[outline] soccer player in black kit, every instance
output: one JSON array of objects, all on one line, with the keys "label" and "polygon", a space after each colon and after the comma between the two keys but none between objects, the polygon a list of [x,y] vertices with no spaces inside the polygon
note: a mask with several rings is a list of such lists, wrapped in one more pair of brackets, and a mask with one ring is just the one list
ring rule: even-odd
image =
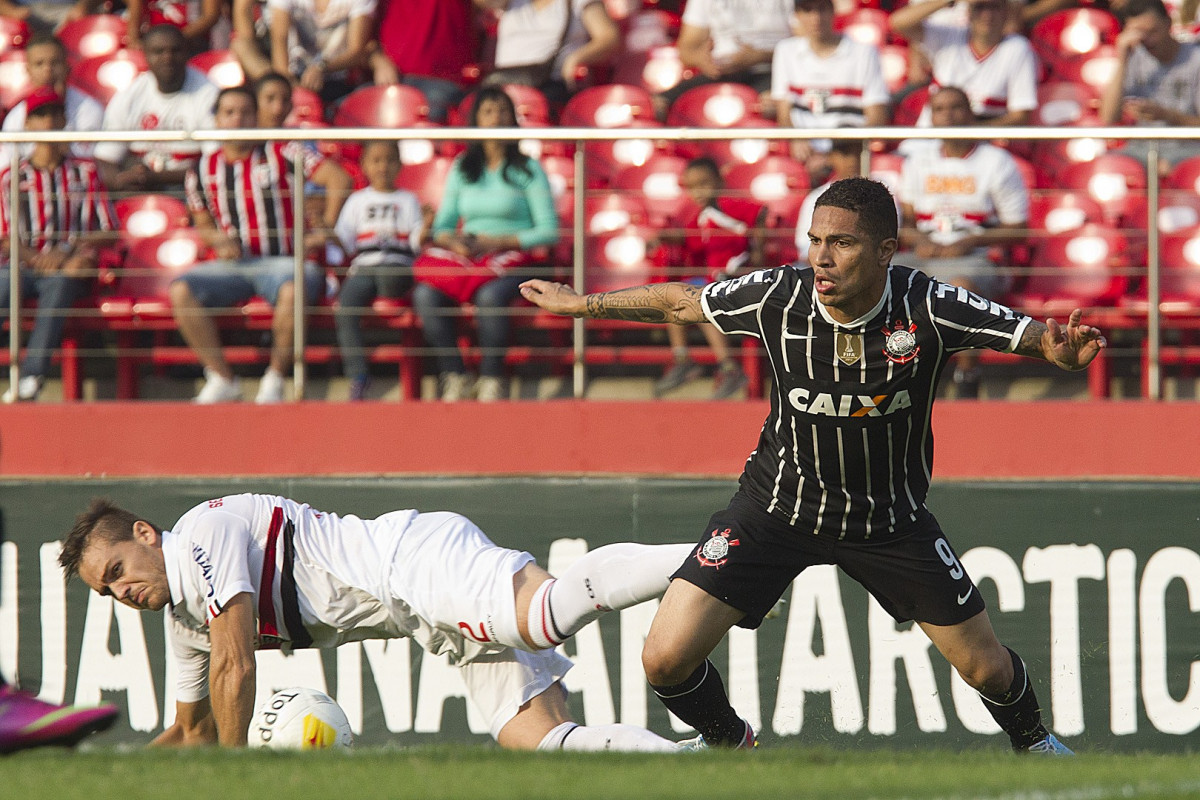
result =
[{"label": "soccer player in black kit", "polygon": [[700,732],[695,746],[753,747],[756,734],[733,709],[709,654],[733,625],[755,629],[800,571],[814,564],[835,564],[864,586],[897,621],[914,620],[964,679],[982,695],[986,708],[1010,737],[1014,750],[1059,755],[1072,754],[1042,725],[1038,702],[1021,658],[997,640],[981,597],[925,502],[932,469],[931,407],[941,373],[949,357],[967,348],[988,348],[1043,359],[1066,370],[1083,370],[1107,344],[1099,329],[1081,324],[1081,310],[1073,310],[1065,327],[1051,318],[1043,324],[986,299],[890,261],[898,246],[895,203],[884,185],[861,177],[834,182],[817,202],[810,233],[809,265],[797,263],[699,287],[671,282],[583,296],[563,285],[532,279],[521,286],[524,297],[548,311],[581,317],[681,324],[709,321],[724,333],[755,336],[763,341],[774,375],[771,410],[729,507],[714,514],[695,550],[675,574],[653,622],[642,654],[648,680],[667,708]]}]

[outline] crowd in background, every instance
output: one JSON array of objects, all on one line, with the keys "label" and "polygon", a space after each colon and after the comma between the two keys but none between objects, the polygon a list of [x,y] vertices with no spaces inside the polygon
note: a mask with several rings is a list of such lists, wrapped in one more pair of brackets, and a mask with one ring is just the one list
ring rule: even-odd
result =
[{"label": "crowd in background", "polygon": [[[1083,197],[1051,209],[1038,190],[1065,186],[1072,162],[1147,155],[1145,142],[1096,143],[1090,159],[1063,150],[1071,143],[958,140],[865,141],[809,139],[757,143],[757,151],[725,141],[701,145],[655,141],[652,129],[666,125],[769,128],[938,127],[1121,124],[1185,127],[1200,124],[1200,49],[1194,45],[1196,4],[1138,0],[1080,5],[1076,0],[928,0],[897,5],[841,0],[267,0],[130,0],[122,6],[99,0],[0,2],[0,21],[24,70],[20,94],[10,92],[4,130],[174,130],[308,127],[313,142],[110,142],[22,146],[20,221],[4,204],[4,234],[19,230],[23,296],[38,300],[21,379],[5,399],[37,399],[71,308],[86,298],[108,266],[119,272],[135,234],[111,204],[150,194],[178,201],[198,246],[198,263],[164,287],[178,335],[205,372],[196,402],[227,402],[243,398],[238,372],[224,355],[216,312],[260,297],[269,307],[270,348],[255,399],[265,404],[285,400],[294,329],[292,177],[298,166],[307,184],[304,298],[331,306],[351,399],[366,399],[372,376],[363,326],[380,298],[412,305],[443,401],[506,399],[506,356],[521,279],[568,266],[571,205],[562,163],[573,149],[561,143],[484,140],[466,144],[321,143],[318,129],[335,125],[512,127],[517,124],[647,128],[646,151],[591,145],[587,234],[609,235],[633,222],[643,231],[645,278],[702,283],[805,256],[812,204],[831,181],[868,171],[892,187],[901,224],[901,261],[978,294],[1005,301],[1038,287],[1019,270],[1037,260],[1033,231],[1055,234],[1093,223],[1117,231],[1145,220],[1145,207]],[[706,330],[702,346],[672,334],[656,394],[665,394],[713,369],[715,398],[736,397],[748,384],[733,347]],[[664,207],[624,176],[660,158],[676,188]],[[1200,153],[1200,144],[1179,139],[1159,146],[1160,168],[1166,179]],[[768,163],[787,179],[785,197],[760,197],[741,176]],[[979,364],[963,359],[953,374],[958,396],[979,395]],[[462,353],[462,308],[471,309],[479,358]],[[86,36],[115,30],[119,49],[96,56]],[[131,78],[117,86],[104,84],[104,65],[133,63]],[[1146,185],[1126,160],[1120,199]],[[1132,283],[1108,283],[1092,300],[1103,302]],[[10,153],[5,147],[0,203],[7,203]],[[1137,242],[1122,247],[1125,266],[1138,266]],[[629,186],[638,196],[621,205],[612,195]],[[1060,226],[1063,207],[1079,224]],[[621,206],[615,227],[600,221]],[[0,281],[7,306],[7,268]]]}]

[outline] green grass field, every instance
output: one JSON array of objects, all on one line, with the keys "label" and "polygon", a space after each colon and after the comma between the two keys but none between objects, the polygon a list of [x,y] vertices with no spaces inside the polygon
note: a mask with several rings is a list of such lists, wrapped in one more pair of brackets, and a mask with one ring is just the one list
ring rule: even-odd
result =
[{"label": "green grass field", "polygon": [[259,752],[117,750],[101,748],[75,753],[47,749],[0,758],[0,798],[7,800],[158,800],[195,797],[216,800],[319,798],[365,800],[388,798],[491,800],[546,798],[675,798],[695,800],[718,798],[875,798],[879,800],[1103,800],[1107,798],[1200,798],[1200,766],[1194,756],[1152,754],[1084,755],[1074,759],[1017,758],[1003,751],[883,751],[855,752],[791,748],[764,748],[752,754],[732,752],[654,756],[509,753],[486,747],[442,747],[401,750],[370,749],[345,753],[283,754]]}]

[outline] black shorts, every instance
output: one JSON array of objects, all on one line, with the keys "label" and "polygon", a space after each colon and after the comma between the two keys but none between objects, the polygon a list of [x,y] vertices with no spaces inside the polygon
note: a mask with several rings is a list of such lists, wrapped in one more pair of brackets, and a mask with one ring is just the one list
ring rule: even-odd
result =
[{"label": "black shorts", "polygon": [[702,539],[693,552],[672,577],[686,580],[747,615],[737,625],[755,629],[794,579],[808,566],[833,563],[866,588],[892,617],[901,622],[911,620],[943,626],[961,623],[985,609],[984,601],[931,513],[922,509],[909,529],[876,541],[843,541],[799,533],[785,522],[770,515],[739,493],[728,508],[713,515]]}]

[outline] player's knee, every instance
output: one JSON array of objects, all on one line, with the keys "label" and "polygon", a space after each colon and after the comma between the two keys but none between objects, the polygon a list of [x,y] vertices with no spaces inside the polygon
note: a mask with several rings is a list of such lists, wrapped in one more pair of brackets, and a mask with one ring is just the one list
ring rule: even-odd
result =
[{"label": "player's knee", "polygon": [[1005,691],[1012,682],[1012,667],[1010,658],[1004,649],[1000,648],[999,653],[978,653],[956,666],[960,675],[966,683],[976,690],[988,696]]},{"label": "player's knee", "polygon": [[642,661],[647,680],[651,686],[662,687],[678,685],[687,679],[695,670],[696,666],[687,655],[659,640],[649,638],[645,643],[642,654]]}]

